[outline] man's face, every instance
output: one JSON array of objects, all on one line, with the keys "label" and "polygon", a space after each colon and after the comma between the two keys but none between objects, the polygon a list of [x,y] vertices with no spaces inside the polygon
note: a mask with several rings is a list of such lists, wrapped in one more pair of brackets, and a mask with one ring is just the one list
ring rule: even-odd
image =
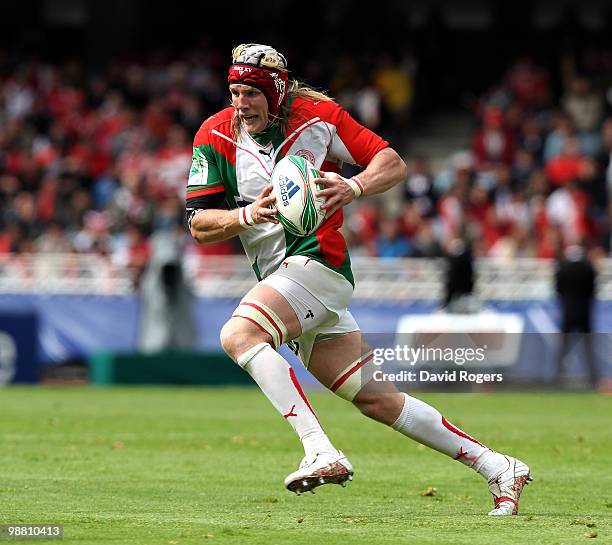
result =
[{"label": "man's face", "polygon": [[265,130],[268,124],[268,105],[265,95],[258,89],[249,85],[239,84],[231,84],[229,87],[232,99],[232,105],[237,112],[243,125],[249,133],[253,134]]}]

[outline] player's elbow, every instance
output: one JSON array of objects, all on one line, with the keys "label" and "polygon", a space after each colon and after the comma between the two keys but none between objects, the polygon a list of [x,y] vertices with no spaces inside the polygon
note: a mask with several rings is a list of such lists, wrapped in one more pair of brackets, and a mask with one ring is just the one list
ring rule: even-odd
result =
[{"label": "player's elbow", "polygon": [[401,173],[400,177],[401,181],[405,180],[408,176],[408,168],[404,160],[400,157],[401,169]]},{"label": "player's elbow", "polygon": [[205,238],[201,232],[192,226],[190,228],[190,233],[192,237],[198,244],[202,244],[205,243]]},{"label": "player's elbow", "polygon": [[394,169],[396,173],[395,181],[398,183],[405,181],[408,175],[408,168],[404,160],[396,153],[394,160]]},{"label": "player's elbow", "polygon": [[199,211],[191,217],[191,221],[189,223],[189,227],[190,233],[193,239],[199,244],[205,244],[214,241],[211,238],[211,234],[208,228],[208,224],[205,220],[203,211]]},{"label": "player's elbow", "polygon": [[387,148],[380,152],[383,156],[385,161],[385,167],[388,174],[389,187],[390,187],[406,180],[408,173],[408,167],[400,155],[392,148]]},{"label": "player's elbow", "polygon": [[195,225],[195,222],[190,225],[190,233],[193,239],[199,244],[204,244],[208,243],[213,242],[211,235],[207,230],[203,228],[199,225]]}]

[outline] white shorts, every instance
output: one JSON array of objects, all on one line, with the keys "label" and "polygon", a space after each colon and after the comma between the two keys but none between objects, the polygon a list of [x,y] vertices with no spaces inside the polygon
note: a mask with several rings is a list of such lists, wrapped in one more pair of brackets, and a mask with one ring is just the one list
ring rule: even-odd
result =
[{"label": "white shorts", "polygon": [[302,330],[301,336],[293,341],[296,352],[307,369],[315,342],[347,334],[359,330],[357,323],[347,308],[352,298],[353,286],[341,275],[316,261],[304,256],[292,256],[285,259],[277,271],[260,282],[275,289],[286,299],[295,312],[300,322]]}]

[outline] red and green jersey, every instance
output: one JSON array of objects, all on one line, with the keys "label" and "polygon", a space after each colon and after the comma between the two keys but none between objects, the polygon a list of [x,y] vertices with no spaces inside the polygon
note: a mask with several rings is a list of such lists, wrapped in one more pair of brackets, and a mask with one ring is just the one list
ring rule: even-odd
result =
[{"label": "red and green jersey", "polygon": [[[368,129],[359,124],[335,102],[297,98],[292,100],[286,138],[277,124],[253,136],[243,129],[238,143],[232,139],[231,124],[234,108],[227,108],[207,119],[196,134],[193,146],[193,159],[187,189],[187,209],[204,208],[200,203],[213,196],[224,199],[230,208],[245,206],[254,201],[269,181],[275,163],[287,155],[297,155],[308,159],[317,169],[330,172],[340,172],[343,162],[366,166],[376,153],[388,146],[387,142]],[[281,225],[268,223],[255,225],[239,235],[243,246],[257,276],[260,280],[275,271],[287,256],[303,255],[318,261],[354,283],[345,239],[339,230],[343,222],[343,213],[341,208],[327,219],[313,235],[297,237],[285,231]]]}]

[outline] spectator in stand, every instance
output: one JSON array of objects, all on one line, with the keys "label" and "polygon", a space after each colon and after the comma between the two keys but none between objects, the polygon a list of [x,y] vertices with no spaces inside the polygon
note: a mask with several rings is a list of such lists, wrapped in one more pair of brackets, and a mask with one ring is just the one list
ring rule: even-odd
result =
[{"label": "spectator in stand", "polygon": [[492,255],[492,249],[497,245],[499,240],[505,235],[508,226],[500,221],[497,215],[495,206],[491,204],[485,211],[484,221],[482,223],[482,238],[474,241],[475,250],[477,250],[478,255],[488,256]]},{"label": "spectator in stand", "polygon": [[480,167],[491,162],[502,162],[508,164],[512,163],[514,156],[514,142],[511,134],[504,126],[504,112],[495,106],[486,105],[484,109],[482,122],[483,122],[482,128],[477,131],[474,137],[472,145],[472,150]]},{"label": "spectator in stand", "polygon": [[604,106],[603,96],[592,89],[591,83],[586,77],[580,76],[575,76],[571,81],[565,94],[562,100],[563,107],[568,114],[576,130],[582,151],[589,155],[596,155],[601,144],[600,137],[598,130],[603,116]]},{"label": "spectator in stand", "polygon": [[400,235],[410,241],[414,239],[420,230],[423,222],[422,215],[416,202],[408,202],[404,204],[401,215],[398,219],[398,231]]},{"label": "spectator in stand", "polygon": [[433,176],[427,159],[423,157],[416,157],[410,166],[409,174],[404,186],[404,197],[406,201],[414,204],[422,217],[435,215],[436,211],[438,198],[434,188]]},{"label": "spectator in stand", "polygon": [[474,173],[475,165],[475,161],[473,153],[467,150],[462,150],[452,154],[448,161],[448,167],[436,173],[434,177],[433,186],[434,193],[440,197],[450,191],[457,180],[464,179],[471,183]]},{"label": "spectator in stand", "polygon": [[570,182],[584,179],[588,174],[588,160],[581,152],[578,140],[574,136],[566,138],[560,154],[555,156],[546,163],[546,173],[548,178],[554,186],[560,187],[565,185]]},{"label": "spectator in stand", "polygon": [[548,216],[546,206],[546,200],[549,192],[548,185],[548,181],[542,170],[535,170],[530,177],[525,191],[526,203],[528,211],[530,231],[534,244],[534,252],[536,257],[545,258],[551,258],[556,257],[559,247],[558,230],[551,222]]},{"label": "spectator in stand", "polygon": [[537,166],[537,161],[534,154],[524,149],[518,149],[515,156],[515,159],[512,166],[511,175],[516,187],[524,191],[527,187],[530,179]]},{"label": "spectator in stand", "polygon": [[[564,109],[569,116],[574,126],[579,132],[594,136],[598,128],[603,116],[603,107],[604,105],[603,96],[592,88],[591,83],[586,77],[578,75],[573,77],[561,101]],[[597,150],[591,149],[592,153]]]},{"label": "spectator in stand", "polygon": [[436,234],[433,220],[425,219],[421,222],[421,226],[412,241],[413,244],[412,257],[419,258],[437,258],[443,255],[441,246],[438,240],[438,236]]},{"label": "spectator in stand", "polygon": [[72,243],[73,249],[79,253],[95,253],[106,256],[110,255],[112,251],[113,241],[110,232],[110,223],[106,212],[90,211],[85,216],[83,222],[83,226],[73,238]]},{"label": "spectator in stand", "polygon": [[533,250],[530,241],[528,228],[522,224],[515,223],[511,224],[507,224],[504,235],[501,236],[490,249],[488,255],[492,257],[511,259],[522,257],[533,257]]},{"label": "spectator in stand", "polygon": [[119,187],[119,181],[117,177],[116,170],[114,166],[107,173],[96,178],[92,184],[91,191],[92,202],[94,209],[99,211],[108,209],[113,200],[115,194]]},{"label": "spectator in stand", "polygon": [[41,181],[38,193],[37,212],[36,211],[37,220],[44,225],[50,225],[54,217],[56,208],[56,201],[58,193],[58,182],[57,178],[50,176],[45,176]]},{"label": "spectator in stand", "polygon": [[494,207],[490,201],[488,191],[479,184],[474,184],[470,189],[468,199],[466,206],[466,218],[467,228],[471,238],[475,241],[473,244],[473,250],[477,253],[484,254],[483,247],[488,249],[493,244],[495,240],[490,240],[491,231],[487,229],[488,211]]},{"label": "spectator in stand", "polygon": [[172,123],[172,119],[166,108],[162,98],[155,97],[150,99],[143,114],[142,120],[143,126],[148,133],[154,138],[155,142],[162,142],[164,139]]},{"label": "spectator in stand", "polygon": [[377,67],[373,75],[374,81],[381,94],[385,122],[385,126],[389,128],[391,138],[395,139],[399,137],[408,119],[414,96],[414,82],[408,67],[397,64],[389,52],[383,52],[378,60]]},{"label": "spectator in stand", "polygon": [[607,118],[603,123],[601,129],[601,137],[602,145],[600,151],[595,159],[596,163],[597,178],[592,187],[591,194],[597,208],[598,216],[604,216],[608,214],[608,209],[612,210],[608,205],[612,200],[612,118]]},{"label": "spectator in stand", "polygon": [[[342,84],[337,101],[358,120],[362,124],[372,130],[378,130],[382,122],[382,99],[380,91],[370,76],[364,76],[359,72],[355,72],[351,80],[344,80],[345,74],[351,73],[347,71],[336,80],[336,84]],[[354,69],[353,64],[348,66],[349,71]]]},{"label": "spectator in stand", "polygon": [[572,181],[565,186],[555,190],[547,199],[547,215],[549,219],[559,230],[563,247],[570,245],[574,245],[583,240],[589,240],[591,233],[591,227],[589,218],[587,213],[588,209],[588,196],[576,183]]},{"label": "spectator in stand", "polygon": [[0,231],[0,256],[4,255],[6,258],[6,254],[19,253],[21,250],[21,244],[23,240],[25,240],[20,227],[18,223],[9,223],[4,229]]},{"label": "spectator in stand", "polygon": [[559,249],[561,246],[561,240],[558,228],[547,221],[543,228],[543,232],[541,236],[536,236],[535,242],[536,244],[536,252],[535,257],[542,259],[555,259],[559,254]]},{"label": "spectator in stand", "polygon": [[372,81],[365,81],[356,92],[354,96],[353,107],[357,120],[365,126],[374,131],[379,130],[382,120],[382,100],[380,91]]},{"label": "spectator in stand", "polygon": [[543,162],[547,163],[561,153],[567,139],[574,136],[574,129],[570,119],[566,114],[556,109],[552,114],[551,129],[545,139],[543,154]]},{"label": "spectator in stand", "polygon": [[188,172],[191,165],[192,149],[189,138],[184,128],[175,124],[168,129],[165,139],[152,159],[151,168],[146,171],[146,190],[149,196],[158,201],[164,198],[168,193],[172,192],[178,196],[182,196],[185,172]]},{"label": "spectator in stand", "polygon": [[46,230],[35,240],[34,247],[36,251],[40,253],[55,254],[70,253],[71,246],[65,235],[64,230],[60,224],[52,221],[48,226]]},{"label": "spectator in stand", "polygon": [[144,228],[134,224],[129,224],[126,228],[120,244],[115,250],[113,260],[118,266],[127,267],[131,270],[133,283],[138,287],[149,260],[151,251],[150,244],[145,232]]},{"label": "spectator in stand", "polygon": [[460,234],[465,222],[465,206],[468,197],[471,184],[471,173],[467,170],[458,170],[456,173],[456,178],[452,187],[440,200],[438,206],[438,210],[442,230],[441,239],[443,245],[460,236]]},{"label": "spectator in stand", "polygon": [[517,60],[508,73],[506,77],[509,86],[516,99],[524,106],[530,108],[542,108],[548,104],[551,96],[549,78],[547,72],[543,69],[536,66],[531,58],[524,57]]},{"label": "spectator in stand", "polygon": [[526,116],[523,106],[517,100],[511,102],[507,108],[503,110],[504,114],[503,123],[506,133],[512,141],[514,147],[516,148],[516,144],[521,136],[523,124]]},{"label": "spectator in stand", "polygon": [[83,225],[85,217],[92,209],[92,204],[89,191],[79,187],[71,196],[69,201],[71,212],[72,222],[75,226],[79,225]]},{"label": "spectator in stand", "polygon": [[521,127],[521,131],[518,137],[518,145],[520,149],[532,155],[538,164],[542,164],[544,145],[544,139],[541,126],[539,121],[535,115],[531,115],[526,117]]},{"label": "spectator in stand", "polygon": [[377,255],[384,258],[390,258],[407,257],[411,254],[412,246],[406,237],[402,236],[399,231],[398,220],[392,217],[384,217],[380,223],[380,232],[377,238],[376,243]]},{"label": "spectator in stand", "polygon": [[504,195],[504,198],[496,199],[495,205],[497,217],[502,224],[512,227],[516,225],[520,225],[528,227],[530,224],[530,219],[529,210],[523,193],[518,191],[510,191]]},{"label": "spectator in stand", "polygon": [[378,235],[380,216],[380,207],[378,202],[373,199],[361,200],[353,206],[352,212],[348,217],[345,226],[348,236],[348,243],[360,253],[369,256],[377,256],[376,242]]},{"label": "spectator in stand", "polygon": [[36,220],[36,204],[33,193],[26,191],[20,191],[15,197],[12,204],[12,209],[9,209],[8,221],[16,223],[20,226],[22,235],[30,242],[41,233],[42,227]]},{"label": "spectator in stand", "polygon": [[180,110],[177,115],[178,121],[188,134],[195,134],[201,124],[201,120],[205,117],[203,113],[202,102],[198,96],[192,93],[185,96],[180,106]]},{"label": "spectator in stand", "polygon": [[21,188],[21,183],[19,179],[16,175],[8,174],[0,175],[0,228],[10,224],[12,220],[11,214],[12,204],[15,197]]}]

